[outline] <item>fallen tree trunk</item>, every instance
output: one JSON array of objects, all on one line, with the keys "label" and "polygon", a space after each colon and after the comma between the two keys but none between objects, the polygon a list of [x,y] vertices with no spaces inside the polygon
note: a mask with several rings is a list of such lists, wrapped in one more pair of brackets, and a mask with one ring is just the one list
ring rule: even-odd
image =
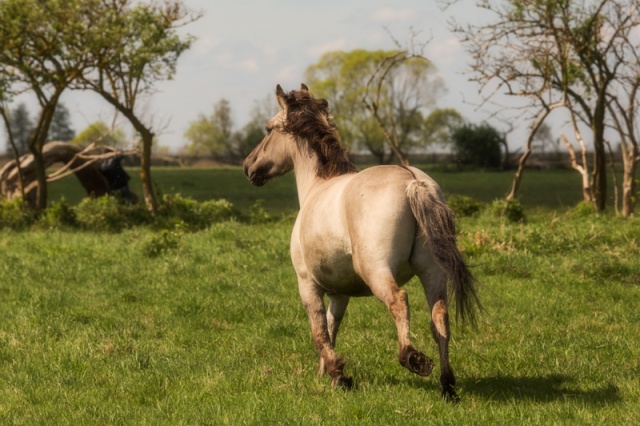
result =
[{"label": "fallen tree trunk", "polygon": [[[46,169],[56,163],[64,163],[63,169],[75,174],[89,197],[98,197],[110,193],[112,189],[107,178],[101,170],[99,160],[105,158],[105,149],[92,146],[84,148],[65,142],[52,142],[44,145],[43,154]],[[23,174],[25,201],[31,204],[35,203],[35,198],[37,185],[34,158],[32,154],[25,154],[19,158],[20,169],[15,159],[7,163],[0,171],[0,196],[10,200],[23,196],[20,189],[19,168]],[[47,178],[48,182],[58,179],[68,174],[55,173]],[[106,158],[119,154],[107,152]]]}]

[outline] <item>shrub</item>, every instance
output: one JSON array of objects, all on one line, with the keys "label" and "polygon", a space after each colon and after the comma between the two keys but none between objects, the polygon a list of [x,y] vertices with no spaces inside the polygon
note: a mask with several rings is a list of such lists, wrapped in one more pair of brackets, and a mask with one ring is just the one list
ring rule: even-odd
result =
[{"label": "shrub", "polygon": [[498,199],[493,202],[491,206],[491,210],[492,214],[499,217],[503,217],[511,222],[520,222],[525,220],[524,209],[522,205],[519,201],[515,199],[507,200]]},{"label": "shrub", "polygon": [[184,197],[179,194],[164,195],[158,209],[158,217],[159,225],[165,228],[172,228],[176,226],[185,226],[190,229],[202,229],[208,227],[213,223],[228,220],[237,216],[237,213],[230,202],[224,199],[206,201],[201,203],[189,197]]},{"label": "shrub", "polygon": [[16,199],[11,201],[0,201],[0,228],[23,229],[31,225],[35,220],[36,216],[33,210],[28,208],[23,202],[22,199]]},{"label": "shrub", "polygon": [[69,227],[73,227],[77,225],[77,216],[73,207],[69,205],[69,204],[63,196],[59,201],[51,203],[42,216],[39,221],[39,225],[46,228],[51,228],[53,229]]},{"label": "shrub", "polygon": [[99,231],[116,232],[122,230],[128,223],[129,219],[123,207],[115,197],[106,195],[96,198],[84,198],[75,208],[76,215],[78,224],[85,229]]},{"label": "shrub", "polygon": [[257,224],[270,222],[273,218],[266,210],[264,206],[264,199],[258,199],[254,204],[250,206],[249,217],[249,222],[253,224]]},{"label": "shrub", "polygon": [[597,213],[597,212],[593,203],[585,201],[580,201],[574,208],[570,210],[570,215],[574,217],[588,217],[593,215]]},{"label": "shrub", "polygon": [[146,241],[143,247],[144,254],[149,257],[154,258],[170,251],[178,249],[180,245],[182,234],[178,229],[172,231],[168,230],[163,230],[156,234]]},{"label": "shrub", "polygon": [[474,199],[468,196],[460,195],[453,195],[448,198],[447,203],[448,205],[453,211],[457,217],[468,217],[472,216],[476,214],[482,209],[483,205],[480,201]]}]

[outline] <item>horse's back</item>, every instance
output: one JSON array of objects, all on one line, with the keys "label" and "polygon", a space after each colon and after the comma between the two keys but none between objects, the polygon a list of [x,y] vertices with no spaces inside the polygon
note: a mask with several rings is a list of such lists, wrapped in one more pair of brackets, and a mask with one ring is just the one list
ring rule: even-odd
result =
[{"label": "horse's back", "polygon": [[406,194],[408,185],[415,180],[430,180],[427,175],[417,169],[394,166],[376,166],[357,173],[330,180],[315,193],[301,209],[294,235],[305,264],[318,283],[329,290],[354,294],[367,294],[367,288],[362,277],[373,268],[389,269],[402,282],[413,276],[409,263],[417,232],[416,224]]}]

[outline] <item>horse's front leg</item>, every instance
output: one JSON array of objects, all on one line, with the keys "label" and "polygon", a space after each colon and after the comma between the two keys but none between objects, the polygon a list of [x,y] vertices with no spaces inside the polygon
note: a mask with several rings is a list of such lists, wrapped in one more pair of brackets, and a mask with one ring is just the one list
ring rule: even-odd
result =
[{"label": "horse's front leg", "polygon": [[[350,299],[348,296],[335,294],[328,295],[329,299],[329,304],[326,315],[329,338],[333,348],[335,348],[337,335],[341,322],[343,318]],[[321,376],[327,372],[324,360],[321,356],[319,362],[318,374]]]},{"label": "horse's front leg", "polygon": [[349,388],[353,387],[353,382],[351,377],[345,375],[343,371],[345,363],[342,359],[336,356],[329,332],[327,321],[327,315],[323,301],[324,292],[315,285],[312,281],[299,277],[299,288],[302,301],[310,321],[313,341],[319,353],[326,371],[331,376],[333,387],[343,386]]}]

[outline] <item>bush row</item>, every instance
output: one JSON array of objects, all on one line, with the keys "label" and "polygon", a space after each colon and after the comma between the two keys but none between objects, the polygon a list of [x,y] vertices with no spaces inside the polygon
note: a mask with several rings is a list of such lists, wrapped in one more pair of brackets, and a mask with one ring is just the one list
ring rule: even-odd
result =
[{"label": "bush row", "polygon": [[470,197],[461,195],[455,195],[448,197],[447,202],[449,206],[454,212],[457,217],[468,217],[483,213],[487,213],[493,216],[500,217],[510,222],[522,222],[526,219],[523,206],[518,200],[514,199],[507,201],[502,199],[498,199],[487,205]]},{"label": "bush row", "polygon": [[72,206],[64,199],[52,203],[44,212],[37,214],[31,209],[25,207],[21,201],[0,202],[0,229],[5,228],[24,230],[35,228],[46,229],[79,229],[106,232],[116,232],[136,226],[146,226],[158,229],[173,229],[180,227],[189,230],[204,229],[213,223],[231,220],[243,220],[251,222],[264,222],[272,219],[257,202],[248,215],[243,217],[228,200],[223,199],[200,202],[188,197],[184,197],[179,194],[163,195],[160,199],[156,215],[151,215],[142,204],[130,205],[123,203],[115,197],[107,196],[96,198],[86,198],[77,205]]}]

